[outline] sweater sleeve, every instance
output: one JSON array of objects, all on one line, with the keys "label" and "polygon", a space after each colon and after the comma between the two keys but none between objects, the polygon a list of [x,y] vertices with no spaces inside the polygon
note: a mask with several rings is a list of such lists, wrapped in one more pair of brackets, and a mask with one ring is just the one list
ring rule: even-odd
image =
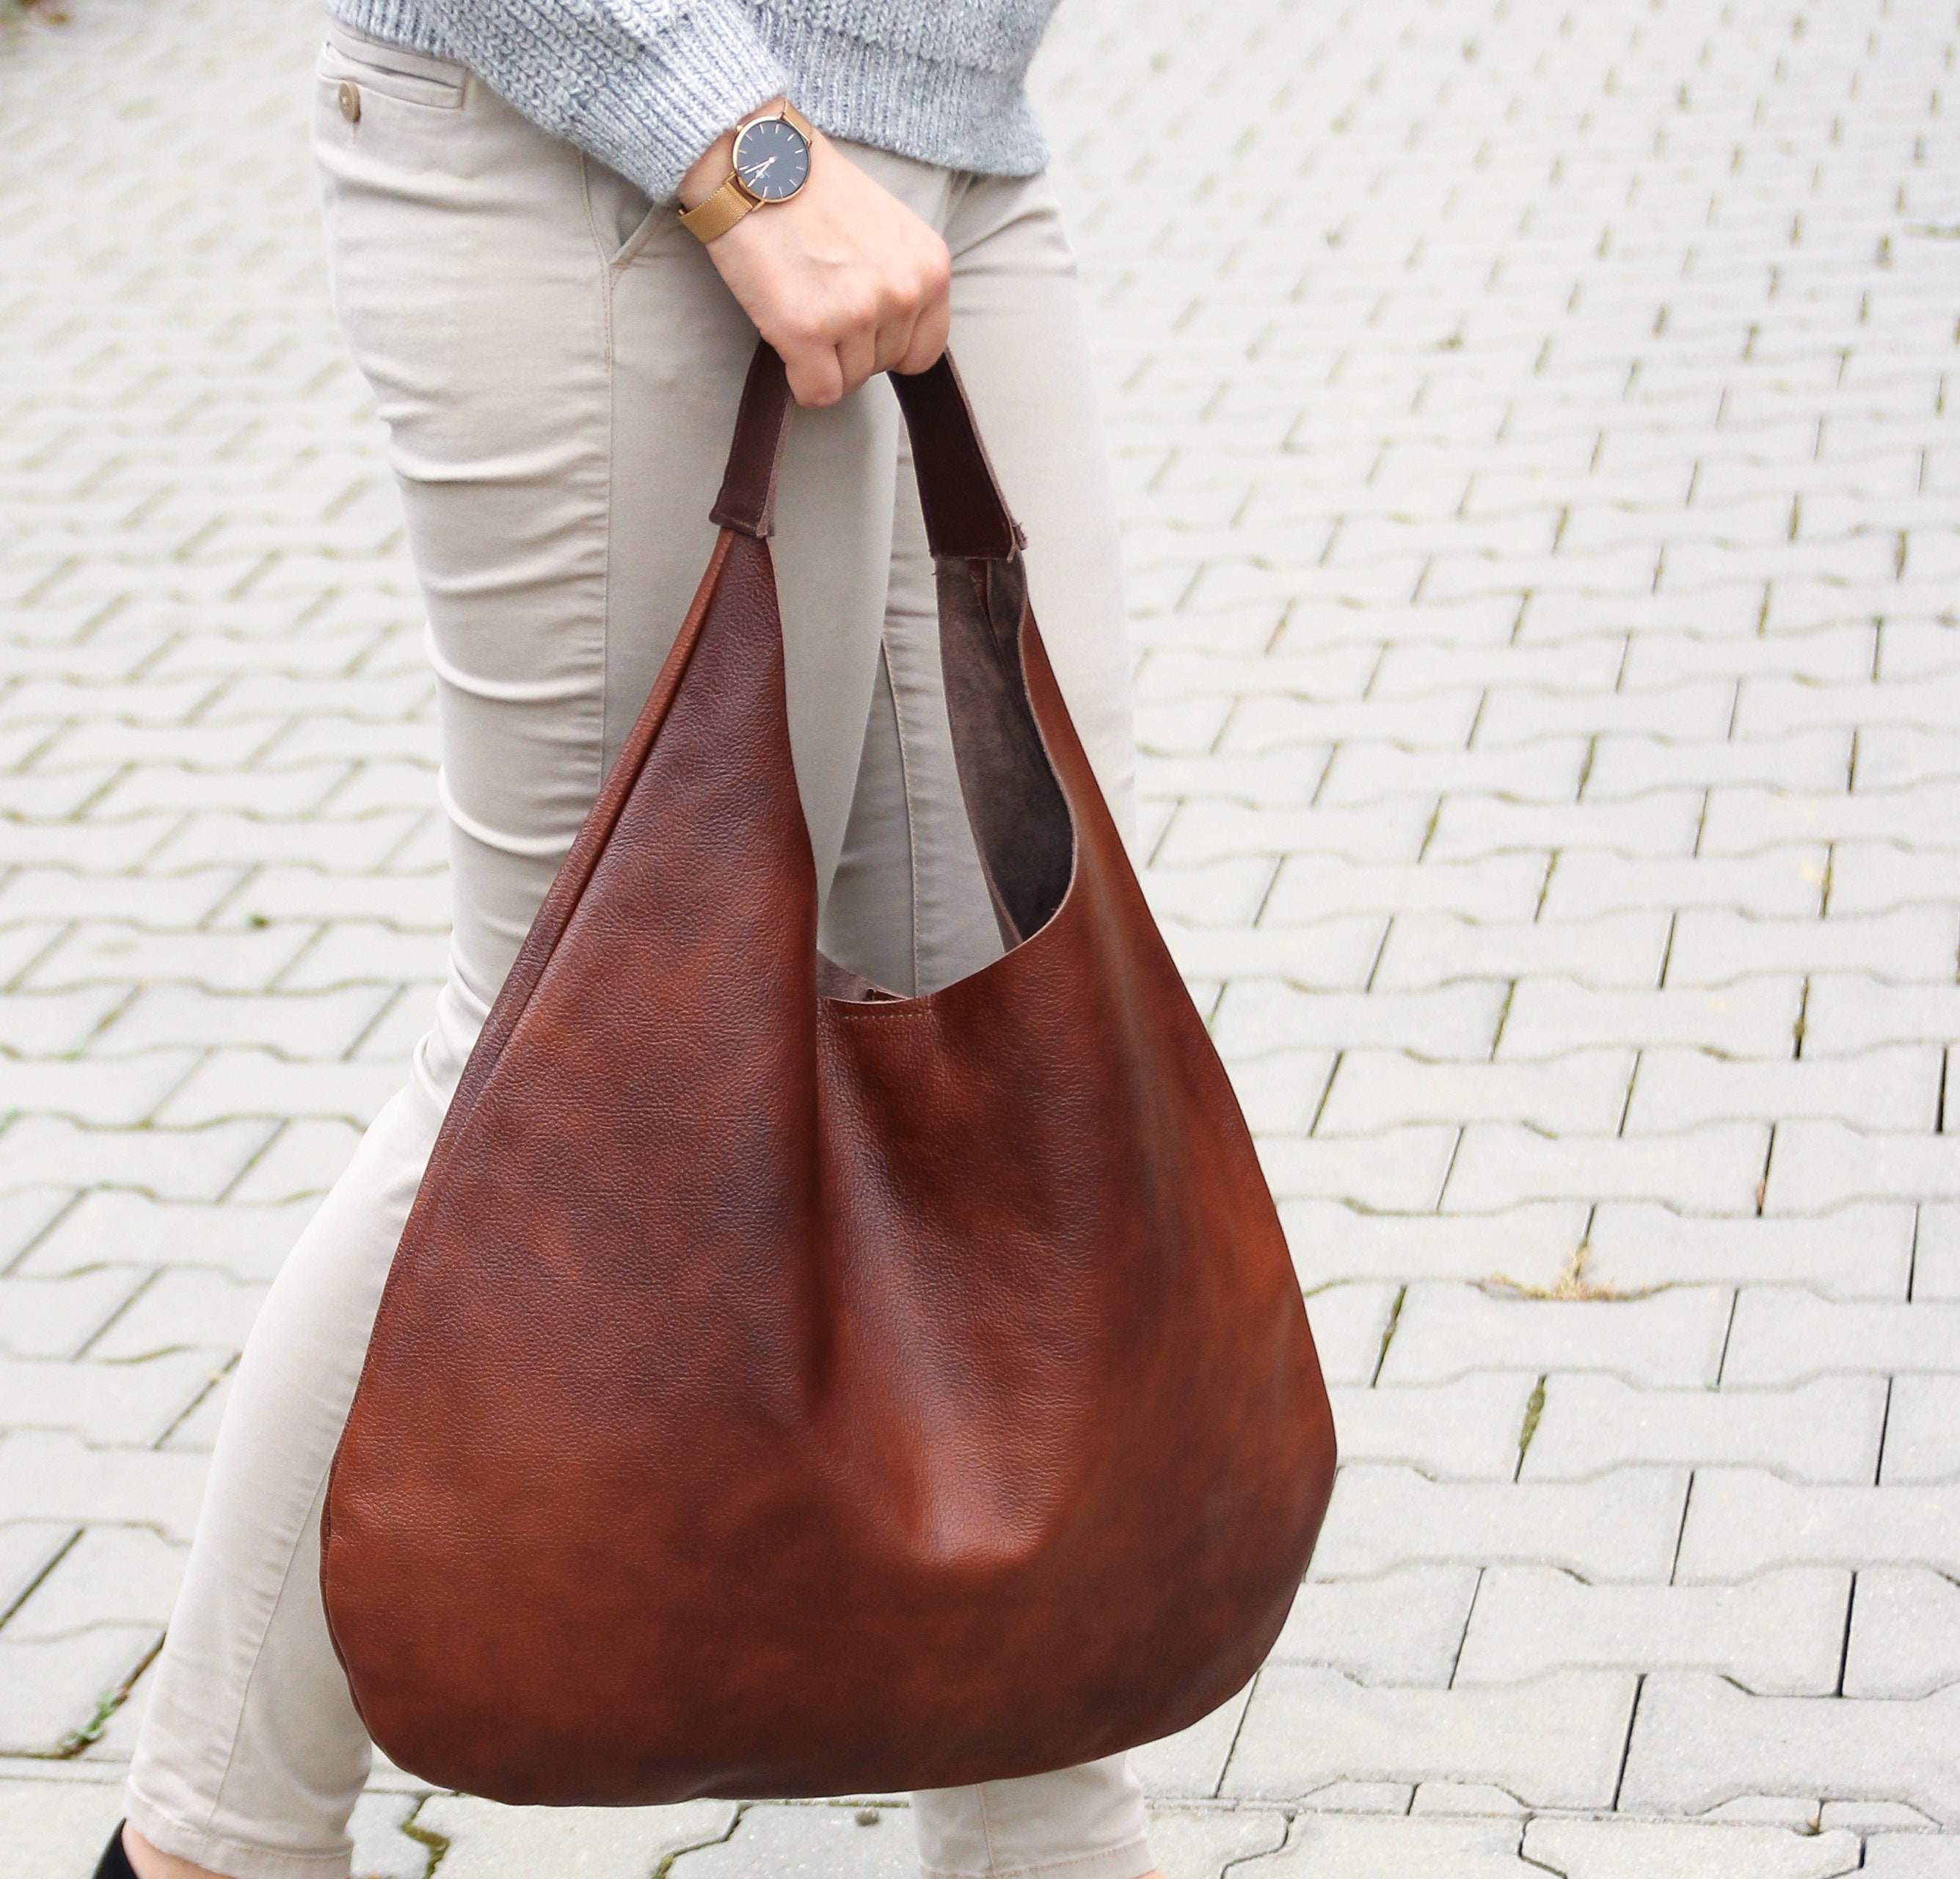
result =
[{"label": "sweater sleeve", "polygon": [[417,0],[418,10],[438,27],[450,52],[535,124],[597,156],[660,202],[672,201],[681,178],[704,151],[745,113],[784,91],[785,73],[735,0]]}]

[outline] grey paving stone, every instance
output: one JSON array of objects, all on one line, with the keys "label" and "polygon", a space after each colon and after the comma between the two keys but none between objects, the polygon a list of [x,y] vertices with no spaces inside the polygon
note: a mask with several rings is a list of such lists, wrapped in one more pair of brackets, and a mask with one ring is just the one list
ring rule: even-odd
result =
[{"label": "grey paving stone", "polygon": [[[1588,801],[1640,798],[1652,790],[1691,783],[1702,785],[1755,782],[1793,790],[1842,788],[1848,778],[1850,738],[1843,729],[1823,729],[1780,738],[1745,743],[1681,743],[1649,736],[1609,736],[1599,739],[1585,785]],[[1709,642],[1680,635],[1633,635],[1628,655],[1630,672],[1643,661],[1651,668],[1667,654],[1656,652],[1656,646],[1695,647],[1705,656],[1732,661],[1732,642]]]},{"label": "grey paving stone", "polygon": [[1948,907],[1904,907],[1879,915],[1815,920],[1759,920],[1721,909],[1689,909],[1678,916],[1666,957],[1669,986],[1723,984],[1757,973],[1835,970],[1869,974],[1881,981],[1950,984],[1960,922]]},{"label": "grey paving stone", "polygon": [[428,1844],[410,1837],[400,1830],[415,1813],[420,1797],[370,1790],[357,1801],[348,1826],[354,1840],[352,1868],[354,1879],[425,1879],[431,1854]]},{"label": "grey paving stone", "polygon": [[43,953],[22,982],[39,989],[56,989],[104,982],[120,986],[142,980],[172,979],[189,982],[215,992],[262,991],[269,987],[312,936],[307,928],[269,927],[231,932],[158,932],[129,922],[101,920],[63,931],[59,942]]},{"label": "grey paving stone", "polygon": [[202,1457],[173,1455],[145,1450],[88,1447],[71,1435],[17,1431],[0,1438],[0,1524],[16,1521],[85,1524],[134,1521],[153,1525],[171,1540],[189,1540],[206,1466]]},{"label": "grey paving stone", "polygon": [[1277,1811],[1157,1807],[1150,1811],[1150,1848],[1168,1879],[1219,1879],[1227,1866],[1278,1849],[1284,1842],[1289,1823],[1285,1815]]},{"label": "grey paving stone", "polygon": [[126,1303],[148,1275],[142,1269],[100,1268],[54,1278],[0,1275],[0,1350],[21,1358],[66,1358],[78,1352]]},{"label": "grey paving stone", "polygon": [[95,1441],[142,1442],[158,1439],[208,1387],[212,1377],[208,1361],[184,1352],[142,1362],[77,1364],[58,1359],[15,1359],[0,1357],[0,1423],[13,1428],[68,1429]]},{"label": "grey paving stone", "polygon": [[1841,1828],[1855,1832],[1916,1831],[1931,1828],[1934,1823],[1917,1809],[1901,1803],[1880,1801],[1823,1801],[1812,1818],[1818,1826],[1826,1830]]},{"label": "grey paving stone", "polygon": [[1532,1379],[1522,1374],[1479,1373],[1464,1377],[1449,1384],[1411,1388],[1337,1387],[1330,1390],[1342,1460],[1408,1463],[1436,1478],[1511,1480],[1516,1473],[1519,1438],[1532,1387]]},{"label": "grey paving stone", "polygon": [[1285,1798],[1334,1779],[1395,1781],[1440,1776],[1497,1785],[1531,1806],[1599,1807],[1611,1804],[1635,1687],[1631,1675],[1573,1672],[1542,1679],[1526,1687],[1441,1690],[1362,1686],[1332,1669],[1280,1664],[1262,1673],[1226,1777],[1225,1792],[1233,1796]]},{"label": "grey paving stone", "polygon": [[1275,1197],[1325,1196],[1380,1212],[1426,1212],[1437,1204],[1457,1149],[1459,1130],[1449,1124],[1405,1126],[1365,1139],[1265,1138],[1258,1144],[1262,1167]]},{"label": "grey paving stone", "polygon": [[[1555,736],[1647,734],[1686,741],[1716,741],[1720,738],[1733,706],[1733,684],[1719,680],[1690,682],[1643,693],[1602,691],[1585,694],[1557,694],[1523,688],[1493,690],[1478,725],[1478,743],[1487,747],[1502,747]],[[1631,576],[1631,560],[1621,574]]]},{"label": "grey paving stone", "polygon": [[1866,972],[1816,972],[1810,976],[1805,1008],[1805,1054],[1823,1056],[1844,1056],[1885,1045],[1949,1042],[1960,1037],[1960,987],[1952,984],[1895,983]]},{"label": "grey paving stone", "polygon": [[1505,1001],[1503,986],[1494,982],[1468,982],[1426,992],[1338,995],[1313,994],[1273,981],[1249,980],[1230,986],[1213,1026],[1220,1052],[1234,1058],[1279,1047],[1382,1048],[1417,1050],[1426,1055],[1481,1061],[1488,1059]]},{"label": "grey paving stone", "polygon": [[1929,1131],[1936,1125],[1943,1053],[1930,1045],[1876,1049],[1853,1056],[1742,1061],[1702,1049],[1658,1049],[1642,1052],[1624,1124],[1629,1133],[1669,1135],[1713,1122],[1747,1117],[1771,1121],[1813,1117],[1852,1122],[1863,1131]]},{"label": "grey paving stone", "polygon": [[155,1119],[171,1128],[195,1128],[237,1116],[337,1116],[364,1128],[380,1108],[402,1084],[402,1068],[396,1065],[352,1062],[292,1063],[261,1049],[212,1052],[162,1105]]},{"label": "grey paving stone", "polygon": [[[69,992],[15,992],[0,995],[0,1046],[21,1057],[69,1053],[82,1048],[116,1011],[126,995],[119,987],[93,986]],[[5,888],[0,888],[0,920],[33,917],[33,880],[17,871]],[[76,917],[56,909],[48,910],[56,918]]]},{"label": "grey paving stone", "polygon": [[1310,1579],[1300,1590],[1269,1661],[1274,1663],[1310,1663],[1338,1669],[1363,1683],[1446,1686],[1451,1680],[1480,1576],[1474,1566],[1408,1567],[1375,1579],[1330,1581]]},{"label": "grey paving stone", "polygon": [[1942,1135],[1878,1135],[1831,1120],[1809,1119],[1791,1122],[1779,1132],[1780,1147],[1770,1168],[1765,1206],[1777,1212],[1818,1212],[1857,1199],[1885,1198],[1919,1200],[1960,1197],[1960,1140]]},{"label": "grey paving stone", "polygon": [[1365,1136],[1405,1123],[1522,1123],[1535,1129],[1609,1135],[1616,1131],[1624,1110],[1636,1059],[1632,1050],[1618,1049],[1580,1052],[1544,1062],[1437,1062],[1408,1051],[1344,1050],[1315,1126],[1316,1137]]},{"label": "grey paving stone", "polygon": [[0,1525],[0,1618],[12,1612],[78,1536],[74,1524],[58,1521],[16,1520]]},{"label": "grey paving stone", "polygon": [[0,1137],[0,1179],[62,1182],[78,1185],[93,1180],[135,1187],[167,1199],[214,1200],[234,1181],[262,1147],[270,1131],[260,1120],[223,1123],[191,1129],[88,1129],[59,1116],[32,1115],[21,1118]]},{"label": "grey paving stone", "polygon": [[167,1264],[176,1269],[219,1270],[241,1282],[269,1281],[318,1204],[317,1198],[267,1206],[247,1206],[231,1199],[216,1205],[167,1202],[127,1190],[97,1189],[88,1193],[29,1250],[16,1269],[24,1276],[55,1278],[120,1262]]},{"label": "grey paving stone", "polygon": [[1923,1697],[1960,1681],[1960,1583],[1935,1571],[1917,1568],[1873,1567],[1859,1572],[1844,1669],[1843,1693],[1846,1696],[1903,1698]]},{"label": "grey paving stone", "polygon": [[1912,1260],[1912,1298],[1928,1302],[1960,1299],[1960,1205],[1929,1202],[1917,1209],[1917,1226]]},{"label": "grey paving stone", "polygon": [[11,1107],[60,1116],[74,1122],[101,1127],[129,1126],[155,1117],[162,1103],[192,1070],[199,1055],[192,1049],[146,1052],[118,1064],[65,1058],[33,1059],[8,1065],[8,1100]]},{"label": "grey paving stone", "polygon": [[[1412,795],[1491,792],[1519,801],[1570,804],[1577,798],[1588,753],[1584,739],[1556,739],[1503,750],[1414,750],[1390,742],[1349,740],[1339,744],[1317,795],[1322,801],[1357,804]],[[1436,689],[1444,674],[1433,665],[1442,650],[1432,642],[1391,651],[1386,658],[1393,660],[1398,649],[1411,654],[1403,670],[1424,676],[1424,691]],[[1386,670],[1370,687],[1370,696],[1387,696]]]},{"label": "grey paving stone", "polygon": [[1236,1868],[1249,1879],[1515,1879],[1527,1871],[1516,1856],[1521,1830],[1516,1822],[1423,1820],[1307,1813],[1295,1818],[1284,1852]]},{"label": "grey paving stone", "polygon": [[1798,1486],[1752,1469],[1705,1469],[1697,1473],[1675,1576],[1682,1583],[1735,1580],[1786,1563],[1819,1563],[1863,1568],[1879,1565],[1923,1565],[1960,1576],[1960,1486],[1873,1487]]},{"label": "grey paving stone", "polygon": [[1835,795],[1787,793],[1747,788],[1717,788],[1709,792],[1701,851],[1711,854],[1756,852],[1766,847],[1803,839],[1895,840],[1920,848],[1944,846],[1931,834],[1945,817],[1949,827],[1959,796],[1951,779],[1930,779],[1905,787]]},{"label": "grey paving stone", "polygon": [[24,1255],[53,1227],[78,1199],[72,1190],[57,1186],[21,1186],[0,1193],[0,1270],[17,1271]]},{"label": "grey paving stone", "polygon": [[[1376,1215],[1333,1200],[1303,1198],[1281,1202],[1281,1210],[1295,1263],[1305,1285],[1319,1285],[1344,1276],[1480,1280],[1501,1271],[1524,1283],[1548,1286],[1555,1282],[1584,1236],[1589,1209],[1583,1201],[1539,1203],[1483,1217]],[[1900,1290],[1904,1291],[1904,1253],[1901,1253]]]},{"label": "grey paving stone", "polygon": [[56,1639],[94,1626],[145,1626],[160,1632],[167,1620],[184,1568],[188,1549],[142,1527],[103,1525],[87,1527],[6,1620],[4,1636],[9,1640],[45,1641]]},{"label": "grey paving stone", "polygon": [[1309,1293],[1305,1303],[1323,1374],[1329,1385],[1367,1385],[1373,1381],[1381,1361],[1383,1343],[1396,1317],[1401,1288],[1390,1283],[1379,1282],[1336,1283]]},{"label": "grey paving stone", "polygon": [[1352,861],[1336,855],[1290,855],[1281,862],[1262,917],[1268,924],[1297,925],[1358,912],[1403,916],[1414,913],[1452,915],[1466,920],[1529,922],[1539,903],[1548,869],[1547,857],[1508,854],[1467,862]]},{"label": "grey paving stone", "polygon": [[1872,1835],[1866,1842],[1863,1871],[1873,1879],[1955,1879],[1960,1874],[1960,1835],[1949,1834],[1936,1837],[1927,1834],[1890,1832]]},{"label": "grey paving stone", "polygon": [[1156,855],[1169,865],[1233,853],[1282,855],[1300,850],[1345,855],[1354,859],[1420,859],[1428,817],[1427,807],[1420,801],[1335,808],[1303,807],[1263,808],[1223,800],[1186,799],[1181,805]]},{"label": "grey paving stone", "polygon": [[1930,854],[1890,842],[1871,841],[1836,843],[1833,848],[1832,900],[1834,906],[1847,913],[1885,912],[1899,906],[1927,903],[1952,905],[1960,892],[1960,858],[1949,852]]},{"label": "grey paving stone", "polygon": [[1493,1568],[1483,1575],[1457,1667],[1456,1683],[1522,1683],[1556,1670],[1691,1668],[1716,1670],[1756,1693],[1831,1696],[1836,1689],[1842,1655],[1850,1574],[1828,1568],[1793,1568],[1730,1586],[1588,1584],[1564,1572],[1527,1567]]},{"label": "grey paving stone", "polygon": [[1730,1298],[1718,1288],[1681,1287],[1634,1298],[1597,1301],[1524,1298],[1484,1287],[1426,1283],[1409,1286],[1380,1372],[1383,1384],[1440,1383],[1482,1369],[1518,1370],[1538,1374],[1556,1371],[1602,1371],[1651,1387],[1712,1384],[1717,1379],[1730,1315]]},{"label": "grey paving stone", "polygon": [[156,1626],[104,1626],[53,1639],[17,1640],[0,1633],[0,1753],[46,1755],[59,1749],[65,1737],[91,1723],[100,1699],[118,1687],[157,1643],[159,1634]]},{"label": "grey paving stone", "polygon": [[1309,1575],[1315,1581],[1372,1577],[1411,1563],[1549,1563],[1593,1581],[1663,1582],[1674,1559],[1688,1478],[1685,1470],[1625,1469],[1589,1483],[1437,1483],[1409,1469],[1358,1464],[1341,1470]]},{"label": "grey paving stone", "polygon": [[1327,1049],[1272,1052],[1227,1065],[1246,1123],[1257,1135],[1304,1134],[1320,1110],[1338,1054]]},{"label": "grey paving stone", "polygon": [[1602,991],[1565,979],[1529,979],[1519,985],[1505,1018],[1499,1054],[1507,1059],[1551,1057],[1588,1045],[1677,1046],[1704,1048],[1735,1058],[1785,1059],[1792,1054],[1797,1018],[1803,1006],[1803,981],[1795,975],[1765,976],[1718,989]]},{"label": "grey paving stone", "polygon": [[1825,1300],[1799,1287],[1748,1287],[1739,1292],[1721,1376],[1725,1384],[1757,1387],[1783,1386],[1834,1373],[1885,1374],[1960,1373],[1960,1301],[1935,1299],[1916,1303]]},{"label": "grey paving stone", "polygon": [[352,1124],[335,1119],[299,1118],[280,1126],[269,1145],[242,1175],[225,1198],[253,1206],[282,1206],[325,1193],[331,1186],[351,1159],[362,1132]]},{"label": "grey paving stone", "polygon": [[5,1847],[9,1879],[88,1873],[123,1817],[122,1791],[119,1782],[33,1778],[20,1771],[0,1775],[0,1846]]},{"label": "grey paving stone", "polygon": [[299,1060],[339,1059],[387,1004],[387,992],[370,985],[301,994],[225,995],[184,985],[151,986],[119,1014],[91,1047],[97,1054],[119,1057],[166,1045],[255,1046]]},{"label": "grey paving stone", "polygon": [[235,1363],[220,1374],[214,1373],[216,1380],[194,1407],[173,1425],[161,1446],[168,1452],[209,1454],[213,1450],[224,1412],[235,1383],[237,1369]]},{"label": "grey paving stone", "polygon": [[1213,1712],[1175,1734],[1141,1745],[1131,1751],[1131,1765],[1148,1796],[1185,1799],[1215,1797],[1240,1730],[1252,1686],[1249,1683]]},{"label": "grey paving stone", "polygon": [[1960,1376],[1904,1375],[1893,1381],[1885,1428],[1885,1452],[1878,1479],[1885,1485],[1960,1481]]},{"label": "grey paving stone", "polygon": [[[525,1879],[541,1871],[580,1874],[582,1879],[648,1879],[669,1856],[723,1839],[735,1820],[737,1807],[727,1801],[693,1801],[670,1807],[635,1809],[509,1807],[470,1797],[437,1794],[422,1803],[414,1823],[419,1830],[440,1836],[450,1843],[442,1855],[442,1871],[469,1879]],[[766,1856],[790,1857],[797,1842],[772,1836],[763,1826],[756,1841],[766,1843]],[[852,1817],[848,1809],[811,1810],[848,1825]],[[786,1872],[800,1869],[786,1863],[778,1869]]]},{"label": "grey paving stone", "polygon": [[[1303,1808],[1338,1814],[1406,1815],[1410,1813],[1416,1791],[1414,1784],[1389,1782],[1357,1782],[1336,1781],[1317,1788],[1300,1798],[1298,1804]],[[1241,1804],[1232,1804],[1236,1811]]]},{"label": "grey paving stone", "polygon": [[1578,921],[1622,910],[1719,906],[1762,919],[1814,917],[1822,911],[1828,851],[1822,846],[1803,843],[1747,856],[1645,858],[1637,862],[1604,852],[1570,851],[1558,856],[1544,895],[1543,918]]},{"label": "grey paving stone", "polygon": [[1666,1136],[1548,1135],[1535,1126],[1519,1123],[1475,1123],[1465,1129],[1462,1144],[1451,1166],[1443,1204],[1449,1212],[1488,1212],[1537,1200],[1562,1198],[1654,1199],[1686,1212],[1744,1214],[1752,1211],[1771,1145],[1767,1124],[1748,1123],[1712,1123]]},{"label": "grey paving stone", "polygon": [[1410,1811],[1413,1815],[1454,1817],[1525,1816],[1529,1812],[1525,1805],[1502,1788],[1488,1784],[1449,1780],[1429,1780],[1414,1788]]},{"label": "grey paving stone", "polygon": [[1463,859],[1518,850],[1570,851],[1590,848],[1632,857],[1675,858],[1692,855],[1704,815],[1704,793],[1697,791],[1656,791],[1633,803],[1590,802],[1554,804],[1510,801],[1497,797],[1447,796],[1441,804],[1424,851],[1441,860]]},{"label": "grey paving stone", "polygon": [[1588,1269],[1602,1282],[1631,1291],[1669,1284],[1802,1287],[1830,1298],[1904,1300],[1914,1264],[1915,1209],[1906,1203],[1866,1203],[1815,1218],[1695,1218],[1649,1201],[1602,1203],[1592,1218]]},{"label": "grey paving stone", "polygon": [[1542,1409],[1520,1473],[1526,1479],[1586,1479],[1625,1463],[1754,1466],[1765,1468],[1793,1480],[1869,1484],[1877,1475],[1881,1432],[1890,1447],[1898,1407],[1888,1421],[1886,1384],[1878,1377],[1832,1377],[1789,1390],[1639,1390],[1611,1375],[1559,1374],[1547,1380]]},{"label": "grey paving stone", "polygon": [[1758,1795],[1902,1801],[1945,1825],[1960,1823],[1960,1776],[1949,1749],[1960,1700],[1960,1686],[1916,1702],[1749,1696],[1722,1678],[1700,1673],[1666,1672],[1647,1677],[1634,1723],[1618,1804],[1628,1812],[1700,1812],[1739,1795]]},{"label": "grey paving stone", "polygon": [[[159,1274],[90,1346],[90,1357],[105,1361],[133,1360],[184,1349],[228,1353],[241,1348],[266,1292],[264,1284],[239,1281],[221,1272],[175,1270]],[[207,1359],[201,1375],[208,1384],[215,1367]]]},{"label": "grey paving stone", "polygon": [[1713,1826],[1684,1823],[1545,1817],[1534,1820],[1526,1830],[1522,1849],[1529,1860],[1566,1879],[1832,1879],[1859,1869],[1862,1849],[1855,1835],[1842,1830],[1809,1835],[1771,1827]]}]

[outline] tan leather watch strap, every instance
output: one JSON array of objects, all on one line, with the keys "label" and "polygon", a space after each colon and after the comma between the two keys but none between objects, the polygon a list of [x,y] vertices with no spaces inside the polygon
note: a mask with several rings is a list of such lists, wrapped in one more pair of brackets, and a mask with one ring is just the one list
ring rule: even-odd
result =
[{"label": "tan leather watch strap", "polygon": [[[733,170],[721,186],[692,209],[682,212],[678,219],[704,244],[714,240],[762,203],[742,184],[738,174]],[[813,144],[815,132],[809,120],[792,105],[785,103],[778,110],[745,119],[737,128],[737,133],[761,116],[780,116],[797,130],[808,144]]]}]

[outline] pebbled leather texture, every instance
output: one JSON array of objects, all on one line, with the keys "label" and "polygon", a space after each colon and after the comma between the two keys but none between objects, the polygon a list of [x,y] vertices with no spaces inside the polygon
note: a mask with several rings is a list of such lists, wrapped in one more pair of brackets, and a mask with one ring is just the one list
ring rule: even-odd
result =
[{"label": "pebbled leather texture", "polygon": [[900,385],[940,556],[943,640],[960,775],[1009,951],[982,971],[924,998],[896,998],[818,956],[815,874],[788,753],[780,623],[766,524],[788,397],[778,361],[759,351],[718,510],[726,525],[668,662],[549,893],[465,1071],[404,1231],[328,1487],[320,1572],[330,1630],[365,1725],[396,1763],[433,1782],[514,1803],[626,1804],[953,1786],[1077,1764],[1185,1727],[1242,1686],[1277,1637],[1326,1510],[1335,1455],[1329,1407],[1282,1230],[1226,1075],[1153,922],[1071,723],[1027,604],[1017,542],[950,361]]}]

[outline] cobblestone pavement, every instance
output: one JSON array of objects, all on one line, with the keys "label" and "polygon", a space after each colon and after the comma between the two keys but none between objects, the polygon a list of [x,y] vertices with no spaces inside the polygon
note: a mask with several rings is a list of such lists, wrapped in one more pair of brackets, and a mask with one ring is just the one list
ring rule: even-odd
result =
[{"label": "cobblestone pavement", "polygon": [[[1960,1183],[1946,1067],[1960,1025],[1960,449],[1947,409],[1960,269],[1953,10],[1922,0],[1066,1],[1041,76],[1099,324],[1137,622],[1150,889],[1262,1138],[1336,1397],[1347,1467],[1294,1620],[1248,1697],[1142,1756],[1173,1879],[1342,1876],[1934,1879],[1960,1874]],[[302,141],[315,18],[295,0],[72,0],[76,22],[0,43],[0,1875],[81,1874],[110,1823],[233,1358],[281,1253],[402,1070],[440,968],[446,906],[418,610],[373,419],[329,321]],[[603,1876],[905,1873],[911,1839],[882,1809],[708,1804],[633,1815],[517,1816],[384,1775],[361,1808],[361,1873]]]}]

